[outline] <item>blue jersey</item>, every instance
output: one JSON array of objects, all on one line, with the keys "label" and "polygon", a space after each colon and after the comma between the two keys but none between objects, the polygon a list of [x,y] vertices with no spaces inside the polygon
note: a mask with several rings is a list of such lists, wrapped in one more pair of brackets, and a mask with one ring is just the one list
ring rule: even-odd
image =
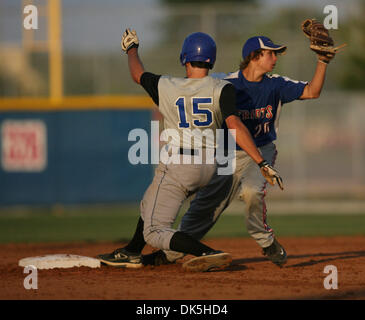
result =
[{"label": "blue jersey", "polygon": [[[300,98],[307,83],[308,82],[297,81],[277,75],[271,75],[265,74],[260,82],[251,82],[246,80],[241,71],[236,72],[228,75],[224,79],[232,83],[236,89],[236,105],[242,121],[250,132],[255,142],[258,147],[262,146],[276,140],[276,135],[277,127],[281,106],[284,104]],[[241,148],[237,144],[237,150]]]}]

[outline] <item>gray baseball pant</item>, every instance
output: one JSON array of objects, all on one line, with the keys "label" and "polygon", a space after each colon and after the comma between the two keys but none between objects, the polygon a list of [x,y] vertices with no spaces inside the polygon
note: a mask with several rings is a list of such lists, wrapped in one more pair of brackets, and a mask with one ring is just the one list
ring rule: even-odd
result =
[{"label": "gray baseball pant", "polygon": [[[170,241],[173,235],[177,230],[172,228],[181,207],[185,199],[202,187],[208,184],[216,170],[216,164],[204,164],[205,158],[203,151],[202,160],[203,164],[182,164],[184,156],[180,155],[180,164],[166,164],[160,163],[156,169],[153,181],[146,191],[140,205],[141,216],[144,221],[144,229],[143,233],[146,242],[153,247],[163,249],[170,249]],[[195,157],[191,156],[192,160]]]}]

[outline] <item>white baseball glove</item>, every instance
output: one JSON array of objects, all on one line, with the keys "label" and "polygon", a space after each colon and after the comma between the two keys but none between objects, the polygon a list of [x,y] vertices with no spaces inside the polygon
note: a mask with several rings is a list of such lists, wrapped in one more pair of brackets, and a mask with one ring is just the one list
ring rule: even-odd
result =
[{"label": "white baseball glove", "polygon": [[138,48],[139,44],[139,40],[138,38],[135,30],[131,30],[130,28],[127,28],[125,32],[123,34],[121,44],[122,49],[126,54],[132,48]]}]

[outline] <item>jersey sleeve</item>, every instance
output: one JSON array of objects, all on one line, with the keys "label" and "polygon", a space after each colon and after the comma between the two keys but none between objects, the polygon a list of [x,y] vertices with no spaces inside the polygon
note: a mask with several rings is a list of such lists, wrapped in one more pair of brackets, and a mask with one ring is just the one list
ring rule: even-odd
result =
[{"label": "jersey sleeve", "polygon": [[238,112],[236,108],[236,91],[233,85],[229,83],[225,85],[222,89],[220,98],[219,103],[220,101],[220,107],[223,118],[223,121],[227,118],[232,115],[238,115]]},{"label": "jersey sleeve", "polygon": [[158,85],[161,75],[157,75],[149,72],[144,72],[141,77],[140,82],[142,86],[150,96],[156,105],[158,106],[159,104]]},{"label": "jersey sleeve", "polygon": [[303,93],[305,87],[308,83],[308,82],[293,80],[287,77],[278,77],[277,80],[278,81],[279,93],[280,99],[283,104],[286,103],[299,99],[300,97]]},{"label": "jersey sleeve", "polygon": [[227,77],[227,75],[228,74],[224,73],[220,72],[222,73],[212,73],[209,75],[213,78],[219,79],[223,79]]}]

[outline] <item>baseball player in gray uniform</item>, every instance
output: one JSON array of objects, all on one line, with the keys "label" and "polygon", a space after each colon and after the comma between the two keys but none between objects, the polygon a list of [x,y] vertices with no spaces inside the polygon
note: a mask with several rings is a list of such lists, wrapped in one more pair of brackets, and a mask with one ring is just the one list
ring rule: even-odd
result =
[{"label": "baseball player in gray uniform", "polygon": [[[225,123],[228,129],[236,129],[236,142],[253,160],[261,170],[262,175],[272,184],[277,183],[282,188],[282,179],[278,174],[264,159],[255,145],[249,132],[238,116],[235,106],[235,89],[229,82],[208,76],[209,70],[213,68],[216,57],[216,46],[214,41],[209,35],[199,32],[191,34],[185,39],[180,56],[181,64],[186,68],[186,78],[178,78],[153,74],[145,71],[138,54],[139,41],[135,31],[127,29],[122,38],[122,49],[127,53],[129,67],[132,79],[143,87],[152,98],[164,118],[164,129],[180,133],[177,138],[173,138],[165,147],[169,156],[177,155],[178,163],[168,161],[159,163],[152,182],[145,193],[140,206],[141,215],[133,239],[126,247],[117,249],[111,253],[99,255],[99,259],[103,264],[122,267],[142,267],[141,252],[146,243],[156,248],[194,255],[196,257],[184,263],[182,268],[192,271],[205,271],[229,265],[232,259],[230,254],[210,248],[186,233],[172,228],[183,201],[208,183],[216,171],[216,164],[213,156],[213,164],[207,161],[208,154],[214,154],[215,145],[204,141],[198,149],[193,145],[187,150],[184,139],[192,141],[192,129],[202,130],[211,129],[213,133]],[[183,160],[185,156],[193,158],[190,164]],[[203,161],[194,161],[197,156]]]},{"label": "baseball player in gray uniform", "polygon": [[[286,51],[286,46],[274,44],[269,38],[262,36],[256,36],[247,40],[242,49],[243,60],[238,71],[228,75],[224,78],[233,84],[237,91],[236,106],[242,121],[250,131],[258,148],[263,156],[270,164],[274,165],[277,154],[276,146],[273,142],[276,138],[279,116],[283,105],[295,100],[311,99],[318,98],[324,83],[327,66],[334,55],[330,57],[318,55],[318,60],[313,78],[309,83],[300,81],[292,80],[287,77],[266,73],[272,71],[278,59],[277,55]],[[265,196],[267,191],[265,181],[247,153],[238,146],[236,156],[236,170],[232,177],[215,175],[207,186],[201,189],[191,203],[187,213],[183,216],[179,229],[197,239],[202,239],[205,234],[213,227],[220,215],[238,195],[239,199],[246,203],[246,226],[249,233],[263,250],[263,254],[276,265],[281,266],[287,262],[287,255],[285,250],[275,237],[273,229],[267,225]],[[182,257],[181,253],[167,251],[163,252],[159,251],[143,257],[145,264],[166,264]]]}]

